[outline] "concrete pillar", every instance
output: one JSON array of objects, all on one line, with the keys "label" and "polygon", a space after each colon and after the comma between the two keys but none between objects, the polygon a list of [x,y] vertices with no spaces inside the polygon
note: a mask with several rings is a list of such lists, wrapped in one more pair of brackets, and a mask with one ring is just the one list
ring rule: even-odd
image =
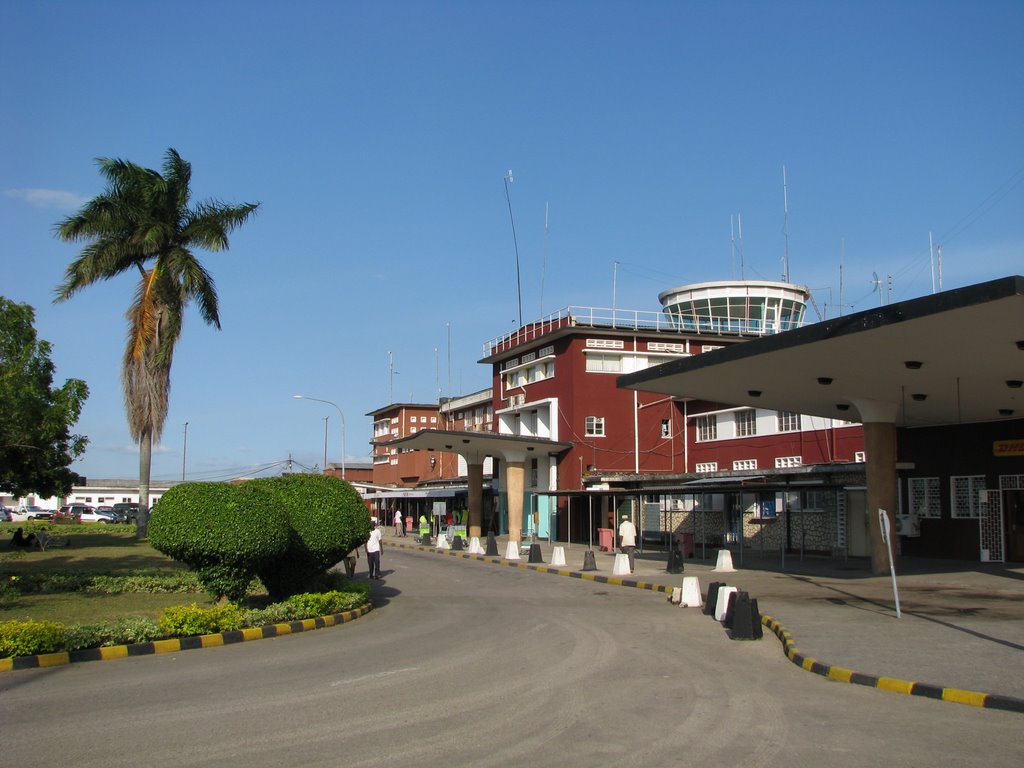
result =
[{"label": "concrete pillar", "polygon": [[872,572],[877,575],[886,574],[889,568],[888,556],[882,536],[878,510],[883,509],[887,511],[890,523],[890,548],[895,543],[895,518],[898,502],[896,468],[896,428],[892,422],[864,422],[866,456],[867,496],[867,511],[871,544]]},{"label": "concrete pillar", "polygon": [[468,528],[468,534],[470,538],[483,536],[482,535],[483,463],[468,463],[468,503],[469,507]]},{"label": "concrete pillar", "polygon": [[523,518],[523,498],[525,470],[523,461],[505,461],[505,485],[507,496],[509,523],[509,541],[520,541]]}]

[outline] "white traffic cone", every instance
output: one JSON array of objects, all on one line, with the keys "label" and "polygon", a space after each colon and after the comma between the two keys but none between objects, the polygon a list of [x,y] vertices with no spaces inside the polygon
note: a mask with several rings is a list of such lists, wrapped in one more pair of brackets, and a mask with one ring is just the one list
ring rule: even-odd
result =
[{"label": "white traffic cone", "polygon": [[619,553],[615,555],[613,567],[613,575],[627,575],[631,574],[628,555],[624,553]]},{"label": "white traffic cone", "polygon": [[717,563],[714,569],[715,572],[735,572],[733,565],[731,551],[723,549],[718,551]]},{"label": "white traffic cone", "polygon": [[510,540],[507,543],[505,559],[510,560],[520,560],[519,549],[519,542]]},{"label": "white traffic cone", "polygon": [[701,593],[698,577],[684,577],[680,602],[680,607],[701,607]]},{"label": "white traffic cone", "polygon": [[566,565],[564,550],[563,546],[555,546],[552,551],[552,555],[551,566],[562,566]]},{"label": "white traffic cone", "polygon": [[717,621],[724,621],[727,611],[729,595],[738,591],[737,587],[729,586],[721,586],[718,591],[716,607],[714,616]]}]

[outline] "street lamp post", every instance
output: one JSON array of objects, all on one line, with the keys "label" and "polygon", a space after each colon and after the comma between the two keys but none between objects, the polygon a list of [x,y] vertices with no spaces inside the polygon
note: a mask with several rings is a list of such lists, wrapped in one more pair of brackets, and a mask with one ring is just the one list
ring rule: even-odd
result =
[{"label": "street lamp post", "polygon": [[184,482],[186,478],[186,466],[187,444],[187,440],[188,422],[186,421],[183,426],[184,431],[183,444],[182,471],[182,482]]},{"label": "street lamp post", "polygon": [[[301,399],[319,402],[333,406],[338,411],[340,418],[342,442],[341,469],[341,477],[345,480],[346,474],[345,456],[346,450],[346,441],[345,418],[342,409],[335,403],[328,400],[296,394],[292,397],[295,399]],[[325,459],[325,465],[324,470],[326,470],[326,456]]]}]

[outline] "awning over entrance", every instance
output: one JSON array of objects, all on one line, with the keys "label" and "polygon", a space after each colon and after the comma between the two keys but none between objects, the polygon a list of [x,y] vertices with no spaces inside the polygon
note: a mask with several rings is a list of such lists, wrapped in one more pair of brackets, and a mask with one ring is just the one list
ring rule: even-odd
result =
[{"label": "awning over entrance", "polygon": [[481,536],[482,504],[482,468],[485,457],[495,457],[502,460],[501,469],[508,498],[509,532],[511,540],[519,540],[522,525],[524,465],[528,459],[538,456],[555,456],[570,448],[572,444],[547,439],[498,434],[490,432],[450,431],[427,429],[409,436],[380,444],[411,450],[443,451],[459,454],[467,462],[468,486],[469,536]]},{"label": "awning over entrance", "polygon": [[732,405],[774,409],[857,422],[887,421],[898,427],[931,426],[1020,418],[1024,411],[1017,389],[1008,383],[1024,379],[1024,277],[1015,276],[885,306],[676,360],[618,378],[620,387]]},{"label": "awning over entrance", "polygon": [[465,493],[468,487],[451,487],[453,488],[423,489],[412,488],[404,489],[396,489],[368,494],[365,497],[370,500],[381,499],[404,498],[449,498],[453,497],[459,493]]},{"label": "awning over entrance", "polygon": [[1024,407],[1020,397],[1024,367],[1024,277],[1013,276],[873,309],[673,361],[620,377],[618,386],[714,403],[791,412],[864,423],[867,464],[867,498],[872,546],[872,568],[877,574],[885,571],[888,546],[884,543],[876,510],[887,512],[890,520],[898,506],[896,463],[896,428],[1020,420]]}]

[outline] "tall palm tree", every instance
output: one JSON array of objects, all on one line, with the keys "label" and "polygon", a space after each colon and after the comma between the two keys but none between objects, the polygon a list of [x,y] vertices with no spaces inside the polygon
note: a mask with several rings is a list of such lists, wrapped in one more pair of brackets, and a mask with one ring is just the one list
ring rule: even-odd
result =
[{"label": "tall palm tree", "polygon": [[86,203],[77,213],[56,224],[56,236],[67,242],[86,242],[78,257],[66,267],[64,281],[56,290],[55,302],[65,301],[86,286],[136,269],[139,277],[133,302],[125,314],[130,326],[123,360],[122,377],[127,418],[132,438],[140,446],[140,491],[138,535],[146,535],[153,440],[160,438],[167,413],[172,357],[181,332],[185,306],[193,300],[205,322],[220,329],[218,300],[213,278],[197,259],[192,249],[228,250],[228,234],[257,210],[259,203],[229,205],[214,199],[190,205],[191,166],[172,148],[167,150],[161,173],[120,159],[98,158],[97,164],[108,185],[106,191]]}]

